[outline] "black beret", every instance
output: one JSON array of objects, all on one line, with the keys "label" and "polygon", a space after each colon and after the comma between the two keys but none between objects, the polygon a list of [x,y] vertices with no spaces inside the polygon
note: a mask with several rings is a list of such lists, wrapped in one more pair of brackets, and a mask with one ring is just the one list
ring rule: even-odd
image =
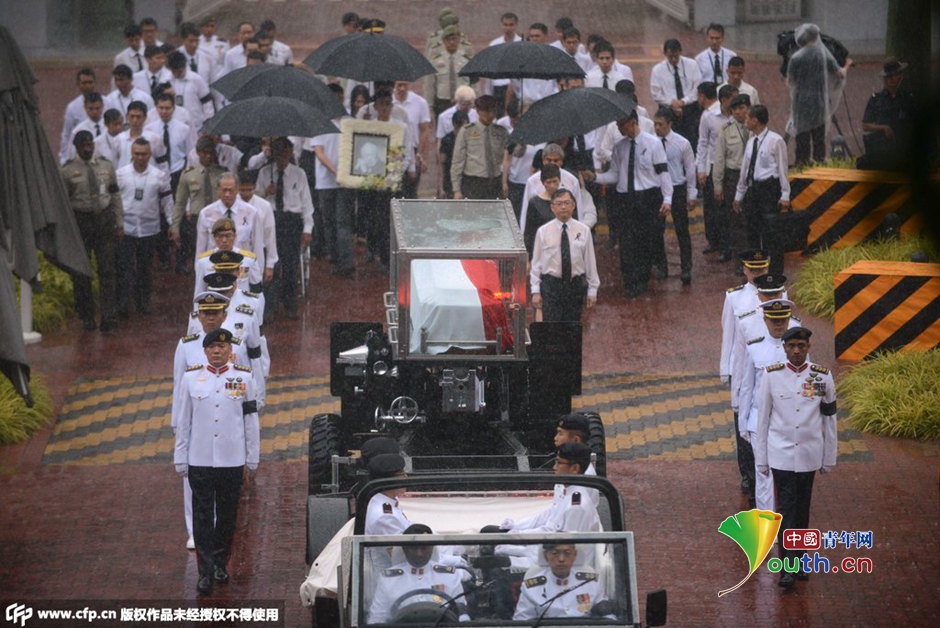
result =
[{"label": "black beret", "polygon": [[393,477],[405,468],[405,460],[400,454],[388,453],[384,453],[376,456],[371,459],[368,465],[369,479],[379,479]]},{"label": "black beret", "polygon": [[224,328],[220,328],[210,332],[204,337],[203,346],[205,348],[214,343],[219,342],[231,344],[232,342],[232,333]]},{"label": "black beret", "polygon": [[576,414],[571,414],[563,415],[559,418],[557,426],[563,429],[568,430],[585,432],[585,433],[589,432],[589,424],[586,415],[574,413]]},{"label": "black beret", "polygon": [[733,108],[743,104],[749,107],[751,105],[750,96],[747,94],[740,93],[733,97],[730,103],[730,107]]},{"label": "black beret", "polygon": [[401,449],[399,443],[395,439],[388,437],[376,437],[368,440],[363,444],[360,450],[362,461],[368,467],[372,459],[377,456],[383,454],[400,454]]},{"label": "black beret", "polygon": [[401,534],[433,534],[433,530],[428,526],[424,524],[418,523],[413,523],[404,530]]},{"label": "black beret", "polygon": [[808,341],[813,332],[807,328],[798,326],[788,329],[782,336],[782,340],[785,342],[791,339],[795,339]]}]

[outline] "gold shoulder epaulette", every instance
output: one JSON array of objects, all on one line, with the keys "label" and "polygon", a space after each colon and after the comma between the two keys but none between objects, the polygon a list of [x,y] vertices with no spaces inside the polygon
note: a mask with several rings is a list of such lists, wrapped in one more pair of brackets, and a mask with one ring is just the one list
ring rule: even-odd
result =
[{"label": "gold shoulder epaulette", "polygon": [[234,364],[233,367],[236,370],[250,373],[251,371],[252,373],[252,367],[239,364]]},{"label": "gold shoulder epaulette", "polygon": [[246,304],[242,304],[236,307],[237,312],[246,314],[250,316],[254,316],[254,311],[251,307]]},{"label": "gold shoulder epaulette", "polygon": [[598,577],[596,573],[590,572],[576,572],[575,577],[577,580],[586,581],[590,581],[597,580]]},{"label": "gold shoulder epaulette", "polygon": [[727,289],[726,293],[730,293],[735,292],[744,288],[746,284],[741,284],[741,285]]},{"label": "gold shoulder epaulette", "polygon": [[209,250],[202,253],[200,253],[198,257],[201,259],[204,258],[208,257],[214,253],[214,251],[213,250]]},{"label": "gold shoulder epaulette", "polygon": [[784,368],[784,363],[777,363],[766,367],[766,372],[771,372],[779,370]]},{"label": "gold shoulder epaulette", "polygon": [[742,319],[749,316],[754,314],[757,310],[751,310],[749,311],[744,313],[740,315],[739,314],[739,319]]},{"label": "gold shoulder epaulette", "polygon": [[187,343],[195,340],[199,338],[201,334],[190,334],[192,335],[187,335],[181,338],[182,342]]},{"label": "gold shoulder epaulette", "polygon": [[448,573],[450,574],[455,573],[455,567],[447,565],[434,565],[433,571],[439,573]]},{"label": "gold shoulder epaulette", "polygon": [[186,369],[186,372],[189,372],[199,370],[203,368],[203,364],[194,364]]},{"label": "gold shoulder epaulette", "polygon": [[252,259],[256,259],[256,256],[257,257],[255,253],[251,251],[240,249],[236,251],[243,256]]},{"label": "gold shoulder epaulette", "polygon": [[749,345],[754,344],[760,342],[764,339],[764,336],[759,336],[759,337],[749,340],[748,340],[746,344]]},{"label": "gold shoulder epaulette", "polygon": [[819,365],[815,364],[811,364],[810,369],[812,371],[823,374],[829,374],[829,368]]},{"label": "gold shoulder epaulette", "polygon": [[404,574],[403,570],[399,568],[390,568],[388,569],[384,569],[382,573],[384,577],[392,577],[399,576]]},{"label": "gold shoulder epaulette", "polygon": [[547,577],[543,575],[525,580],[525,587],[529,588],[546,584],[547,582]]},{"label": "gold shoulder epaulette", "polygon": [[243,289],[243,294],[249,297],[255,298],[259,298],[260,294],[252,292],[244,290]]}]

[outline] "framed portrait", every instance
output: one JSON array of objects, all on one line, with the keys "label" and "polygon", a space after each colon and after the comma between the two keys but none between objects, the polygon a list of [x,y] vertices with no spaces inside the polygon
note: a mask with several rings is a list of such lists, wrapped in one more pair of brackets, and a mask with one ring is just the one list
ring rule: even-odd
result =
[{"label": "framed portrait", "polygon": [[344,119],[341,124],[341,132],[337,181],[341,186],[356,189],[396,190],[400,187],[404,174],[404,129],[400,124],[370,120]]}]

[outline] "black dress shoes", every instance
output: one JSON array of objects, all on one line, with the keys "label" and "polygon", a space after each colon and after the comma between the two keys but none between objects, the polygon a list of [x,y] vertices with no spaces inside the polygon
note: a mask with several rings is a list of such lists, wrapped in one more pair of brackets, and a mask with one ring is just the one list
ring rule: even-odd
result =
[{"label": "black dress shoes", "polygon": [[213,577],[216,583],[222,584],[226,584],[229,582],[230,578],[229,574],[225,568],[221,566],[216,566],[214,570]]},{"label": "black dress shoes", "polygon": [[213,585],[212,584],[212,579],[208,576],[201,576],[198,581],[197,586],[197,593],[201,595],[206,595],[211,593]]},{"label": "black dress shoes", "polygon": [[691,273],[688,271],[682,271],[680,276],[682,285],[691,285]]}]

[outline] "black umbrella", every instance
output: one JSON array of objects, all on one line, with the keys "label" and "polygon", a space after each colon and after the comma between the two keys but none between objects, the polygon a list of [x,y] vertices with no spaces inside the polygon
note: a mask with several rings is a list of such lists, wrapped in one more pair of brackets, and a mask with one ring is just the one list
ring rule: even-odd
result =
[{"label": "black umbrella", "polygon": [[509,142],[521,144],[534,144],[551,141],[558,138],[584,134],[603,126],[610,122],[630,116],[635,108],[634,101],[626,96],[604,88],[575,88],[549,96],[534,103],[515,126]]},{"label": "black umbrella", "polygon": [[460,76],[496,79],[507,78],[523,78],[554,79],[572,77],[585,77],[585,72],[572,57],[559,48],[546,44],[524,41],[501,44],[485,48],[475,55],[459,72]]},{"label": "black umbrella", "polygon": [[[39,267],[37,249],[41,250],[49,261],[68,271],[90,276],[92,272],[59,171],[39,116],[38,100],[32,87],[36,79],[19,47],[6,28],[0,26],[0,101],[0,256],[5,262],[12,259],[12,271],[38,288]],[[11,276],[4,269],[5,277],[0,283],[0,354],[0,370],[11,379],[19,392],[28,398],[28,368]]]},{"label": "black umbrella", "polygon": [[231,103],[205,122],[204,129],[207,133],[218,135],[231,135],[248,137],[289,136],[312,137],[328,133],[338,133],[339,129],[333,123],[328,115],[306,103],[289,98],[274,96],[260,96]]},{"label": "black umbrella", "polygon": [[[306,103],[320,110],[330,118],[340,117],[346,113],[344,108],[330,89],[307,69],[293,66],[275,66],[271,64],[258,64],[233,71],[211,85],[231,101],[238,101],[260,96],[275,96],[295,99]],[[253,71],[254,67],[270,67],[271,70]]]},{"label": "black umbrella", "polygon": [[361,82],[378,81],[413,81],[423,76],[436,73],[435,69],[428,60],[403,39],[388,34],[354,33],[328,41],[308,56],[303,62],[318,74],[348,78]]}]

